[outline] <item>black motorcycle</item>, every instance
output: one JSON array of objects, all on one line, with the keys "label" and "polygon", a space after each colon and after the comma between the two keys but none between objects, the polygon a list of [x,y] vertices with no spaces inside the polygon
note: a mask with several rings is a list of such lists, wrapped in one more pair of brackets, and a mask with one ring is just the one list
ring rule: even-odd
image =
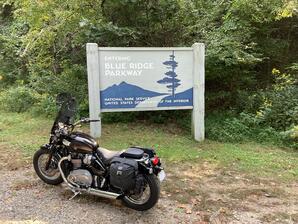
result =
[{"label": "black motorcycle", "polygon": [[59,94],[57,97],[57,105],[59,105],[60,109],[51,130],[50,140],[48,144],[42,146],[35,154],[33,160],[34,168],[37,174],[46,184],[57,185],[64,181],[68,187],[75,194],[72,198],[83,192],[111,199],[121,199],[127,207],[140,211],[152,208],[158,202],[160,191],[160,182],[164,180],[165,174],[160,161],[154,150],[150,148],[132,147],[122,151],[111,151],[98,146],[96,140],[89,135],[81,132],[74,131],[74,128],[79,125],[99,121],[84,118],[74,123],[71,123],[76,111],[76,100],[68,94]]}]

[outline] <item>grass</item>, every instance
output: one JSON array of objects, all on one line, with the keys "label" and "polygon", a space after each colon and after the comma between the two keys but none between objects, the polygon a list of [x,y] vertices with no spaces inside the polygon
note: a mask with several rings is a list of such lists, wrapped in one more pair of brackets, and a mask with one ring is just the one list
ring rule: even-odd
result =
[{"label": "grass", "polygon": [[266,146],[254,143],[247,143],[243,144],[218,144],[218,146],[211,144],[210,150],[202,150],[199,157],[210,162],[219,164],[220,167],[231,169],[242,172],[265,178],[268,177],[273,177],[279,179],[286,180],[297,179],[298,175],[298,152],[291,149],[283,149],[276,147],[270,146]]},{"label": "grass", "polygon": [[39,117],[33,117],[28,114],[8,113],[0,112],[0,144],[5,144],[10,146],[10,148],[22,149],[22,152],[27,156],[31,156],[38,149],[40,145],[46,143],[48,140],[49,134],[49,130],[51,123],[51,121],[47,119]]},{"label": "grass", "polygon": [[[159,155],[167,164],[180,163],[200,164],[207,162],[217,169],[227,169],[262,178],[270,178],[285,181],[289,181],[297,179],[298,175],[298,152],[290,149],[285,149],[252,143],[237,144],[225,143],[220,143],[206,140],[204,143],[198,143],[193,140],[188,132],[183,131],[173,124],[169,125],[159,125],[143,122],[126,124],[121,123],[115,124],[103,124],[103,135],[99,141],[100,145],[109,149],[118,150],[134,145],[156,148]],[[30,158],[40,145],[48,142],[49,133],[52,123],[51,119],[40,117],[33,117],[31,114],[22,113],[24,114],[0,112],[0,144],[8,146],[12,149],[20,149],[26,158]],[[86,126],[83,131],[88,131]]]}]

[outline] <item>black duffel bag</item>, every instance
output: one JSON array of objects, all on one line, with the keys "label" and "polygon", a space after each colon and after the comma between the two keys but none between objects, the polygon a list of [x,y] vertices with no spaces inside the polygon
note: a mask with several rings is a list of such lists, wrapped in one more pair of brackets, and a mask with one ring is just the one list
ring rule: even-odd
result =
[{"label": "black duffel bag", "polygon": [[135,160],[131,159],[124,158],[118,157],[116,157],[112,159],[110,167],[110,184],[114,187],[120,189],[125,192],[131,190],[135,188],[136,181],[136,177],[138,170],[138,164]]}]

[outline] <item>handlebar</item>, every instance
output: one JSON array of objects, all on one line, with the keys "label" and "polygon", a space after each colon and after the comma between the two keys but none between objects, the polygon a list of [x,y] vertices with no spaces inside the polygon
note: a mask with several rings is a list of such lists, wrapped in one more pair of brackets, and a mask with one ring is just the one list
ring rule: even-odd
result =
[{"label": "handlebar", "polygon": [[74,126],[78,125],[82,123],[89,123],[94,122],[98,122],[101,120],[91,120],[88,118],[83,118],[73,124],[72,126]]},{"label": "handlebar", "polygon": [[60,135],[67,135],[72,132],[75,127],[76,126],[82,123],[89,123],[94,122],[98,122],[101,120],[91,120],[88,118],[83,118],[73,124],[65,124],[61,122],[59,122],[56,130],[55,131],[56,140],[55,140],[56,142],[58,136],[58,139]]}]

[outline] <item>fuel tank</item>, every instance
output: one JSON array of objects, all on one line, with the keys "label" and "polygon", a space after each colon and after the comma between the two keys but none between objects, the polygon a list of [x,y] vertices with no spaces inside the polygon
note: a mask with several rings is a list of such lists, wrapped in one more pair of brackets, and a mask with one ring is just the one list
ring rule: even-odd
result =
[{"label": "fuel tank", "polygon": [[79,132],[73,132],[70,137],[70,144],[69,146],[75,151],[79,153],[90,153],[94,151],[98,148],[98,145],[95,139],[91,136],[85,133]]}]

